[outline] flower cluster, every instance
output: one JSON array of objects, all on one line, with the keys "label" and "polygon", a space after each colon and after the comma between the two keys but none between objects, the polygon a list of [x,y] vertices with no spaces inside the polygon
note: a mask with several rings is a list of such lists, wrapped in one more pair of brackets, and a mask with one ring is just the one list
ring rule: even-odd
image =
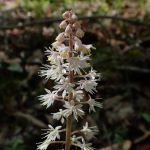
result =
[{"label": "flower cluster", "polygon": [[[83,109],[83,105],[89,105],[89,111],[95,111],[95,107],[101,108],[102,104],[91,97],[96,91],[97,82],[100,78],[100,75],[96,71],[92,69],[90,63],[90,51],[94,48],[91,44],[87,45],[82,43],[81,39],[84,35],[84,33],[79,22],[77,20],[77,16],[71,11],[66,11],[63,15],[64,20],[60,23],[59,28],[65,30],[56,37],[56,42],[52,43],[52,47],[46,50],[46,54],[48,59],[49,64],[43,65],[39,74],[47,80],[51,79],[55,80],[56,84],[52,93],[49,89],[45,89],[46,93],[47,94],[39,96],[39,100],[43,103],[41,104],[47,108],[48,108],[53,104],[55,100],[60,100],[63,104],[63,108],[60,108],[58,112],[51,114],[53,115],[53,119],[60,120],[63,125],[70,116],[78,122],[78,118],[82,118],[85,114]],[[77,146],[84,150],[93,150],[90,144],[86,144],[84,138],[86,136],[93,137],[97,131],[97,127],[89,127],[87,122],[83,128],[84,129],[76,130],[80,132],[80,135],[81,136],[76,136],[78,132],[71,132],[76,134],[74,135],[70,134],[70,141],[71,145]],[[39,150],[46,150],[49,144],[53,144],[55,140],[59,140],[60,136],[59,134],[61,131],[68,132],[68,127],[66,124],[66,129],[60,129],[63,127],[59,126],[54,128],[49,125],[49,129],[47,131],[44,142],[37,146]],[[90,71],[88,73],[86,68],[91,68]],[[85,92],[88,96],[85,100]],[[64,144],[67,144],[67,141],[64,140]],[[83,137],[81,134],[83,132]],[[60,143],[63,143],[61,140]]]}]

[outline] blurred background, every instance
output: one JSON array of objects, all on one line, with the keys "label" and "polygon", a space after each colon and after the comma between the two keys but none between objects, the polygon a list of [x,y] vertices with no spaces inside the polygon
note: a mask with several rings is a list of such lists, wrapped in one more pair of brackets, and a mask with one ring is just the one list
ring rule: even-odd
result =
[{"label": "blurred background", "polygon": [[59,104],[54,105],[51,109],[46,109],[41,106],[37,96],[44,93],[44,87],[51,88],[54,84],[53,80],[47,82],[38,76],[38,72],[42,63],[46,63],[46,58],[44,55],[45,47],[49,47],[57,35],[60,31],[58,25],[62,18],[61,15],[64,11],[71,8],[78,16],[82,24],[82,28],[86,33],[82,43],[89,44],[93,44],[97,49],[92,51],[92,64],[97,71],[102,73],[102,79],[99,83],[97,97],[102,97],[104,108],[91,115],[86,116],[87,120],[93,125],[97,125],[101,132],[91,141],[97,150],[150,150],[150,59],[150,0],[76,0],[0,0],[0,150],[36,150],[36,143],[41,141],[41,128],[47,128],[47,124],[58,124],[51,118],[50,113],[55,111]]}]

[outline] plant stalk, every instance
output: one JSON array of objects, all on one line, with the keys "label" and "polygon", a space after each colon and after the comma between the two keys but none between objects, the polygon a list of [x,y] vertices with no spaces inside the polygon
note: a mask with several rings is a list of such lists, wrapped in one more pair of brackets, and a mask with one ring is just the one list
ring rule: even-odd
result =
[{"label": "plant stalk", "polygon": [[[73,120],[72,115],[70,115],[69,117],[68,115],[66,126],[66,139],[65,150],[70,150],[71,144],[71,136],[72,122],[72,118]],[[72,34],[70,34],[69,39],[69,47],[70,49],[69,54],[69,58],[73,57],[72,56],[73,44],[72,38]],[[69,82],[72,83],[73,83],[74,77],[74,72],[73,71],[69,71]],[[72,100],[73,98],[73,93],[69,93],[68,98],[68,102]]]}]

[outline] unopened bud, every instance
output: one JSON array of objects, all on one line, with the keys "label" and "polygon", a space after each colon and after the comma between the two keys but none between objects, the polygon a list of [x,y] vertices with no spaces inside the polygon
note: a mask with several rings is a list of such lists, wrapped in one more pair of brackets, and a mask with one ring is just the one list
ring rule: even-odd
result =
[{"label": "unopened bud", "polygon": [[55,48],[56,48],[61,45],[61,42],[57,41],[53,43],[52,42],[52,46]]},{"label": "unopened bud", "polygon": [[66,27],[65,32],[69,34],[72,33],[72,30],[70,25],[66,25],[68,26]]},{"label": "unopened bud", "polygon": [[76,34],[77,37],[82,38],[84,35],[83,29],[82,31],[79,27],[79,29],[77,29]]},{"label": "unopened bud", "polygon": [[73,25],[73,27],[77,29],[77,28],[81,28],[81,26],[79,22],[75,22]]},{"label": "unopened bud", "polygon": [[76,20],[77,20],[77,17],[74,13],[71,17],[71,19]]},{"label": "unopened bud", "polygon": [[65,29],[67,26],[67,22],[65,20],[61,22],[59,26],[61,29]]},{"label": "unopened bud", "polygon": [[56,38],[56,41],[63,42],[65,40],[64,33],[60,33]]},{"label": "unopened bud", "polygon": [[64,19],[68,19],[70,16],[70,11],[66,11],[66,12],[62,14],[64,15],[62,15]]}]

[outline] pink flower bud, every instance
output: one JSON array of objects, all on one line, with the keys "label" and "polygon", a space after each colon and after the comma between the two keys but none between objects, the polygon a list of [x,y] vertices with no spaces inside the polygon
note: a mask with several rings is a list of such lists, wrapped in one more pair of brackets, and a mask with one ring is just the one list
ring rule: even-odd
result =
[{"label": "pink flower bud", "polygon": [[81,28],[81,26],[79,22],[75,22],[73,25],[73,27],[77,29],[77,28]]},{"label": "pink flower bud", "polygon": [[55,48],[56,48],[61,45],[61,42],[57,41],[53,43],[52,42],[52,46]]},{"label": "pink flower bud", "polygon": [[59,26],[61,29],[65,29],[67,26],[67,22],[65,20],[61,22]]},{"label": "pink flower bud", "polygon": [[70,16],[70,11],[66,11],[66,12],[62,14],[64,15],[62,15],[64,19],[68,19]]},{"label": "pink flower bud", "polygon": [[77,37],[82,38],[84,35],[83,29],[82,31],[79,27],[79,29],[77,29],[76,34]]},{"label": "pink flower bud", "polygon": [[74,13],[71,17],[71,19],[76,20],[77,20],[77,17]]},{"label": "pink flower bud", "polygon": [[72,30],[70,25],[66,25],[68,26],[66,27],[65,32],[69,34],[72,33]]},{"label": "pink flower bud", "polygon": [[56,37],[56,41],[63,42],[65,40],[64,33],[65,32],[61,33]]}]

